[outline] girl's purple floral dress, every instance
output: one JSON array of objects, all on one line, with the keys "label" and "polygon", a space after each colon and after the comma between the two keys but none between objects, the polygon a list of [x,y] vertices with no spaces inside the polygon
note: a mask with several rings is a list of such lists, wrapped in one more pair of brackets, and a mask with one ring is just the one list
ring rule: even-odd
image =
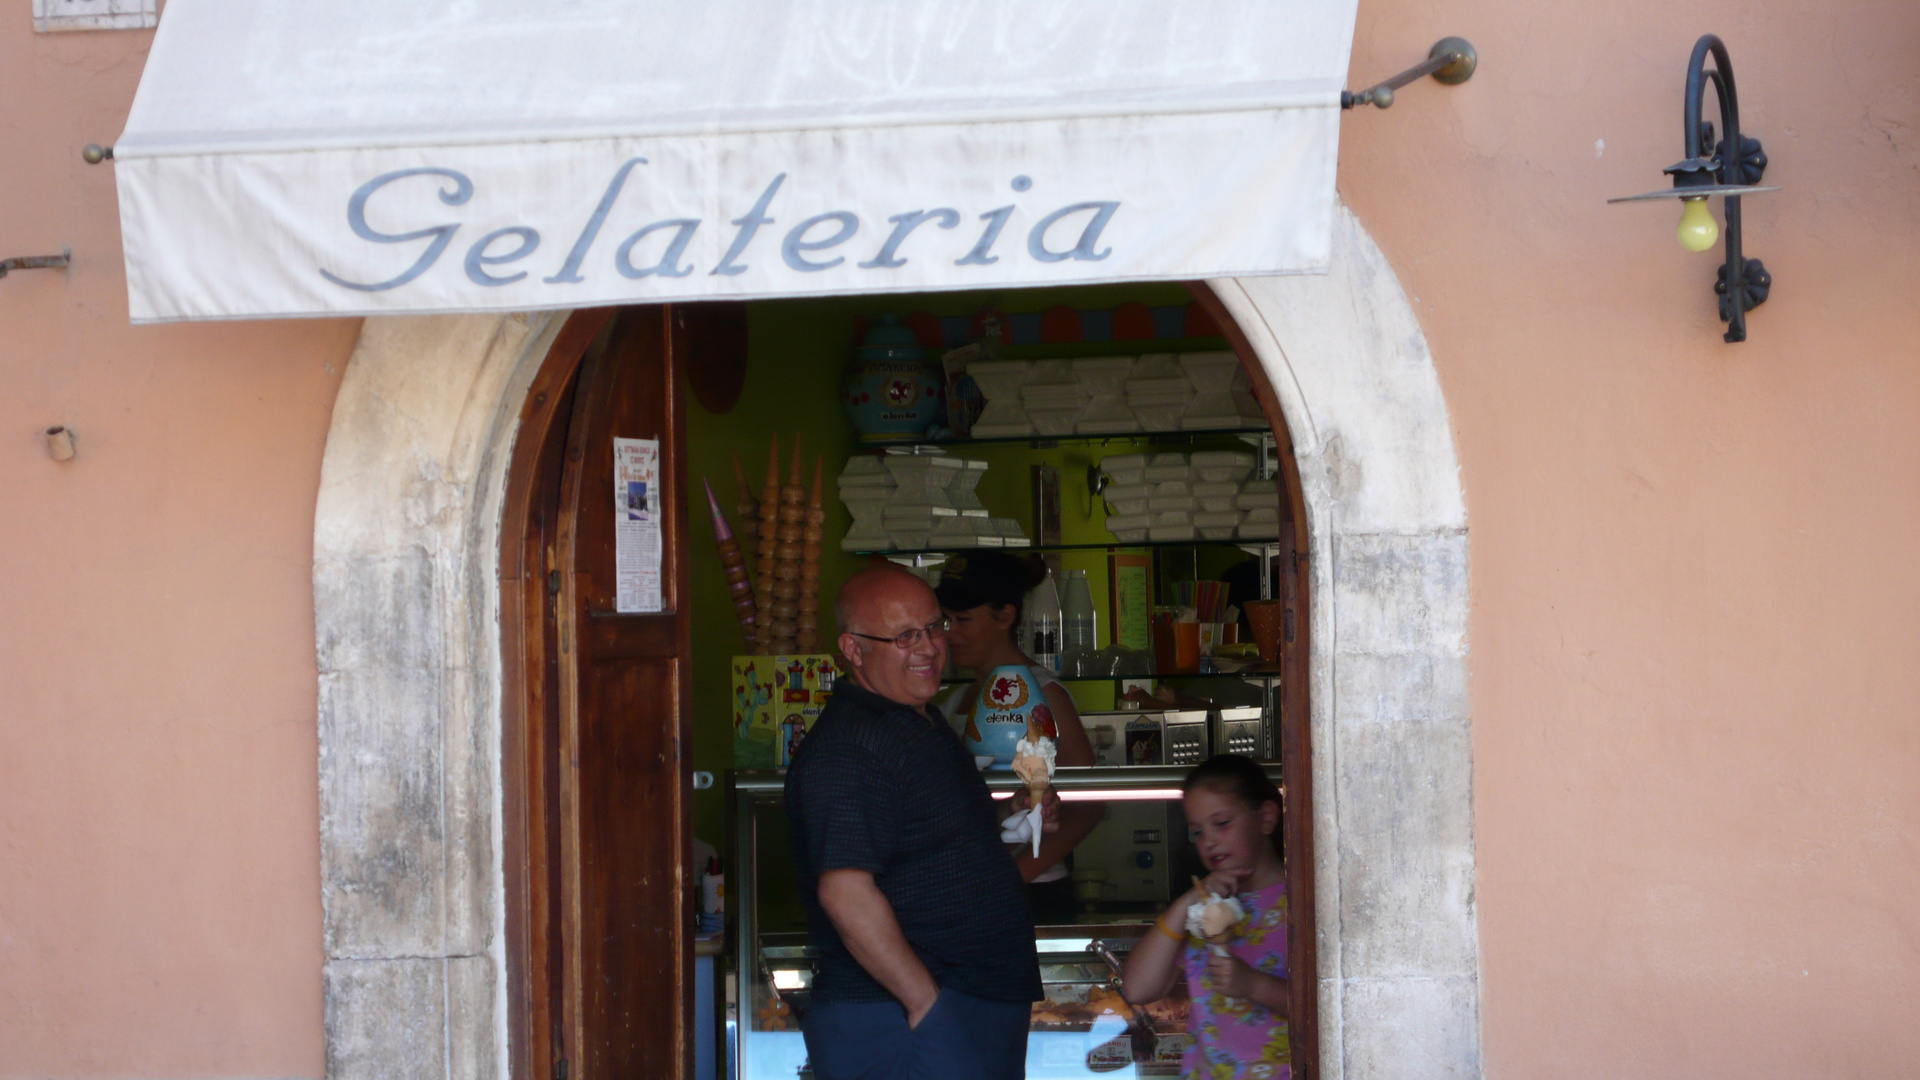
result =
[{"label": "girl's purple floral dress", "polygon": [[[1182,1080],[1290,1080],[1290,1042],[1287,1022],[1268,1009],[1244,998],[1230,998],[1214,993],[1206,978],[1209,943],[1190,935],[1183,960],[1191,1002],[1188,1028],[1195,1041],[1182,1058]],[[1282,978],[1287,978],[1287,903],[1283,881],[1260,891],[1237,897],[1249,915],[1230,935],[1228,951],[1255,970]]]}]

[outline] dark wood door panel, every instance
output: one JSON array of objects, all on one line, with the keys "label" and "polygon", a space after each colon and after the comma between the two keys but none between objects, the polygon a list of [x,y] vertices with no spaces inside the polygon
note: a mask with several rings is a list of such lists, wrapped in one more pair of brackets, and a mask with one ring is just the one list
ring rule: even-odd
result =
[{"label": "dark wood door panel", "polygon": [[677,1075],[688,1015],[680,1006],[680,955],[689,929],[676,868],[683,863],[678,812],[663,796],[678,787],[682,741],[676,728],[651,721],[660,703],[679,699],[681,687],[674,662],[640,662],[618,659],[592,664],[581,701],[580,746],[593,760],[580,762],[578,821],[581,841],[579,938],[583,952],[593,954],[583,973],[580,1008],[588,1031],[580,1056],[578,1077],[667,1077]]},{"label": "dark wood door panel", "polygon": [[620,615],[609,613],[590,613],[583,632],[588,639],[586,646],[597,659],[627,658],[634,659],[650,658],[669,659],[677,656],[685,641],[676,616],[672,614],[661,616]]},{"label": "dark wood door panel", "polygon": [[[684,591],[686,530],[678,381],[666,308],[627,308],[617,315],[602,352],[583,361],[560,492],[557,607],[562,623],[560,778],[563,1006],[571,1078],[680,1077],[690,1072],[692,972],[687,674],[687,613],[677,609]],[[615,614],[616,517],[612,442],[616,437],[659,440],[663,614]]]}]

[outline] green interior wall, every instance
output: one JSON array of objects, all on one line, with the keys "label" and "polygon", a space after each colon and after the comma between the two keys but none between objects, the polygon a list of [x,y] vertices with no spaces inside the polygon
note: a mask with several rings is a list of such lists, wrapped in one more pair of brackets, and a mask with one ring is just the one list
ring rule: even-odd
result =
[{"label": "green interior wall", "polygon": [[[778,434],[783,476],[790,460],[793,436],[800,432],[805,463],[803,485],[810,484],[815,455],[825,455],[826,538],[821,565],[822,636],[831,641],[831,603],[840,585],[863,561],[837,550],[850,518],[835,494],[834,478],[857,442],[837,398],[843,369],[853,352],[856,321],[889,312],[927,311],[942,316],[967,315],[991,306],[1007,313],[1037,311],[1059,304],[1083,310],[1111,308],[1130,301],[1156,306],[1186,304],[1192,296],[1183,285],[1169,284],[765,301],[748,304],[749,352],[744,391],[735,407],[723,415],[709,412],[688,394],[687,474],[693,495],[691,544],[693,767],[722,776],[733,764],[730,659],[744,650],[699,485],[709,479],[731,520],[735,495],[731,457],[736,451],[756,492],[763,480],[769,438]],[[1061,474],[1063,543],[1109,542],[1103,506],[1087,491],[1086,467],[1103,455],[1140,449],[1118,440],[1106,447],[1031,448],[1024,443],[967,447],[964,456],[991,462],[979,489],[983,502],[998,515],[1017,517],[1032,534],[1028,465],[1052,463]],[[1223,349],[1223,338],[1009,346],[1004,355],[1016,358],[1050,358]],[[695,794],[695,835],[725,850],[724,784]],[[1063,552],[1062,567],[1086,570],[1097,607],[1102,609],[1101,644],[1110,640],[1105,615],[1107,588],[1106,551]],[[1076,685],[1075,694],[1083,708],[1111,708],[1111,684]],[[775,857],[764,873],[785,865],[783,836],[766,832],[762,843]],[[763,886],[763,900],[780,892]]]}]

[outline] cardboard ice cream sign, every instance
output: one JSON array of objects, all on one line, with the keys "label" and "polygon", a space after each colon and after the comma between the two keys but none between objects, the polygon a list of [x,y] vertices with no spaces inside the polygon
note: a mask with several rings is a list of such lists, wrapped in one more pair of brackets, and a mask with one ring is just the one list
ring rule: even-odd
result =
[{"label": "cardboard ice cream sign", "polygon": [[971,751],[978,756],[993,755],[995,768],[1011,766],[1017,743],[1026,736],[1029,719],[1049,738],[1057,738],[1057,731],[1051,708],[1046,703],[1042,689],[1031,669],[1023,665],[1008,665],[993,669],[981,684],[974,710],[965,727],[964,737]]}]

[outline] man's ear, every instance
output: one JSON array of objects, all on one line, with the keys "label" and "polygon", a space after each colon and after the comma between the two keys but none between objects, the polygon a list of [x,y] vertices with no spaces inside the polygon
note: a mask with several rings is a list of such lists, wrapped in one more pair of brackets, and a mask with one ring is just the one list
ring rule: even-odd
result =
[{"label": "man's ear", "polygon": [[1263,835],[1272,835],[1277,828],[1281,815],[1280,803],[1270,800],[1262,802],[1260,809],[1261,830]]},{"label": "man's ear", "polygon": [[861,639],[850,633],[842,633],[838,638],[836,643],[842,656],[851,669],[858,670],[863,666],[864,658],[864,651],[861,644]]}]

